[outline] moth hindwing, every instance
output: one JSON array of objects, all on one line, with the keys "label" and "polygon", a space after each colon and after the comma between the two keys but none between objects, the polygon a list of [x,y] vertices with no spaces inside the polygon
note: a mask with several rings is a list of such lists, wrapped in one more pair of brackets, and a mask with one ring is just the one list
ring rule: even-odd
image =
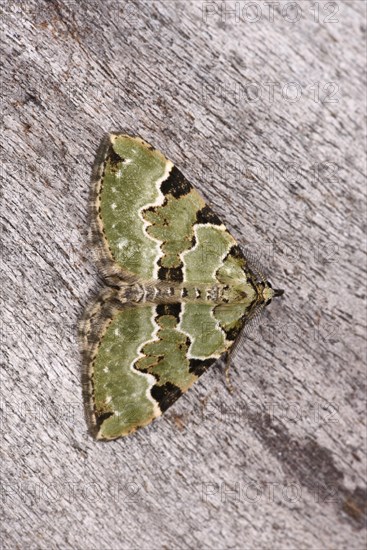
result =
[{"label": "moth hindwing", "polygon": [[99,439],[113,439],[129,434],[151,422],[169,407],[223,354],[229,352],[246,321],[276,293],[267,282],[257,280],[235,240],[215,213],[176,167],[161,153],[140,138],[113,132],[103,140],[94,169],[91,202],[91,233],[98,266],[105,278],[107,286],[85,312],[81,325],[84,364],[83,369],[83,384],[87,414],[93,435]]}]

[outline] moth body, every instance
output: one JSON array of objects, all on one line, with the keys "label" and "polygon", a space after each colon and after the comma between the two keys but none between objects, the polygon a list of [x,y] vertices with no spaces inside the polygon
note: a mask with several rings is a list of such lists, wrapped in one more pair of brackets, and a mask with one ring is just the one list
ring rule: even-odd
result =
[{"label": "moth body", "polygon": [[236,241],[220,219],[178,169],[161,153],[140,138],[116,133],[105,136],[94,169],[91,201],[92,217],[92,242],[96,251],[96,260],[107,286],[86,311],[81,327],[84,363],[83,385],[87,416],[92,434],[99,439],[111,440],[131,433],[147,425],[167,410],[221,356],[230,352],[246,323],[276,296],[282,293],[256,275]]}]

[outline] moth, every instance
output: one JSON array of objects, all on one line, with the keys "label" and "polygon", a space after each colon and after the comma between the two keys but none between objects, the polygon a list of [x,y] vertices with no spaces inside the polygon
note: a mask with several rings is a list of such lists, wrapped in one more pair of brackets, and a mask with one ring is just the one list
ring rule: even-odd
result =
[{"label": "moth", "polygon": [[198,192],[165,156],[142,139],[119,133],[110,133],[102,141],[93,170],[91,201],[91,242],[96,254],[96,262],[107,285],[86,310],[80,325],[83,356],[83,387],[87,419],[91,433],[98,439],[110,440],[127,435],[147,425],[163,413],[221,356],[230,352],[246,323],[260,309],[284,291],[273,290],[269,282],[259,279],[231,234]]}]

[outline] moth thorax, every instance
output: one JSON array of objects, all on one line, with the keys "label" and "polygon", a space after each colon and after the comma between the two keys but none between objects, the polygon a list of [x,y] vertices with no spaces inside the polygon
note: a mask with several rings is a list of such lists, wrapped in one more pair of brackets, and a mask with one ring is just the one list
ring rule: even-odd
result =
[{"label": "moth thorax", "polygon": [[118,297],[122,303],[130,302],[134,302],[136,303],[141,301],[144,297],[144,289],[141,285],[137,283],[131,284],[126,283],[126,284],[121,285],[118,293]]}]

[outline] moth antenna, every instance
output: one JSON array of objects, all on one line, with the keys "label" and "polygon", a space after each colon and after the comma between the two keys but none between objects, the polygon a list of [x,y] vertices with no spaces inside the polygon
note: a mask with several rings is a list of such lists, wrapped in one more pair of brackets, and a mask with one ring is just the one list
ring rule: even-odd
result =
[{"label": "moth antenna", "polygon": [[229,362],[234,360],[236,354],[246,339],[256,328],[259,325],[262,313],[266,304],[262,303],[257,306],[247,319],[243,329],[238,336],[233,345],[228,355],[227,362],[227,369]]},{"label": "moth antenna", "polygon": [[267,271],[265,267],[261,262],[257,254],[246,250],[246,245],[244,245],[244,254],[248,264],[249,269],[256,275],[258,279],[265,283],[267,280]]}]

